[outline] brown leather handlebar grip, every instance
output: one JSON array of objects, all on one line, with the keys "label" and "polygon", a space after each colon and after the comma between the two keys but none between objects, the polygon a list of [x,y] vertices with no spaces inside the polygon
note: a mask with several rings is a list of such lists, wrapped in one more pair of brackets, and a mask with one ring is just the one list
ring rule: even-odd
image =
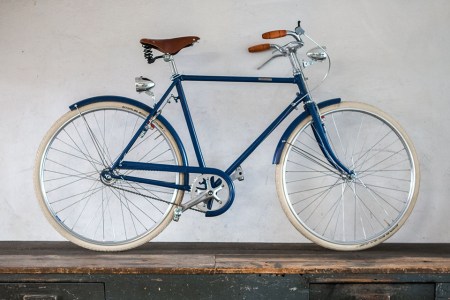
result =
[{"label": "brown leather handlebar grip", "polygon": [[256,52],[260,52],[265,51],[270,49],[270,44],[266,43],[265,44],[261,44],[249,47],[248,50],[248,51],[252,53]]},{"label": "brown leather handlebar grip", "polygon": [[265,39],[271,39],[278,38],[286,36],[287,32],[286,30],[273,30],[275,31],[270,31],[262,34],[262,38]]}]

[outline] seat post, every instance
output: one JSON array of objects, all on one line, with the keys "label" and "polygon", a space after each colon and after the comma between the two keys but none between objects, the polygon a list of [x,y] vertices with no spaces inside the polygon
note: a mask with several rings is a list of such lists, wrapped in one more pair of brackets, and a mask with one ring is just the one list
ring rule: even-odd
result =
[{"label": "seat post", "polygon": [[173,55],[168,54],[164,54],[164,60],[165,62],[169,62],[171,67],[172,72],[174,76],[177,75],[178,75],[177,67],[176,66]]}]

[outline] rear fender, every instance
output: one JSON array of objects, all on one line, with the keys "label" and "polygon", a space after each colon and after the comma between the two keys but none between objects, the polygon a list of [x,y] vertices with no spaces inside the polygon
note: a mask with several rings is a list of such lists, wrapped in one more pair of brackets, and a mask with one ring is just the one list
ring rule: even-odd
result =
[{"label": "rear fender", "polygon": [[[285,142],[290,135],[293,131],[303,120],[309,116],[309,112],[305,111],[299,115],[287,128],[280,139],[277,145],[274,155],[272,164],[279,164],[281,153],[283,149],[284,145]],[[321,109],[328,106],[336,104],[341,102],[341,98],[336,98],[332,99],[326,100],[317,104],[318,108]]]}]

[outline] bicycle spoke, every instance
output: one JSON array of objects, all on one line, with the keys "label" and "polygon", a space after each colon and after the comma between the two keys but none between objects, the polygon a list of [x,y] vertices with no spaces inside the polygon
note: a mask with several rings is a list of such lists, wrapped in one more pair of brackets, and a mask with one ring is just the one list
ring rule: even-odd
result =
[{"label": "bicycle spoke", "polygon": [[[163,139],[160,141],[152,148],[144,155],[139,159],[141,160],[145,160],[147,156],[155,150],[160,144],[164,142],[164,139]],[[158,136],[159,137],[155,138],[155,142],[156,140],[156,139],[160,137],[162,135]],[[151,161],[151,160],[152,159],[148,160]]]},{"label": "bicycle spoke", "polygon": [[78,145],[78,143],[76,143],[70,134],[64,128],[63,132],[68,136],[71,141],[75,146],[76,149],[82,154],[95,170],[99,171],[101,169],[98,169],[94,162],[99,163],[103,168],[103,164],[102,162],[97,160],[91,155],[78,130],[75,126],[74,123],[71,123],[72,125],[75,129],[86,151],[86,154]]},{"label": "bicycle spoke", "polygon": [[[73,224],[71,228],[73,230],[82,216],[86,208],[90,202],[93,196],[99,192],[100,191],[102,191],[102,194],[105,187],[103,186],[98,187],[100,188],[93,188],[98,184],[96,183],[93,187],[92,191],[89,195],[85,195],[76,203],[82,203],[80,202],[84,201],[84,203],[83,207],[78,215],[77,219],[76,220]],[[71,217],[73,209],[69,215],[68,213],[68,217]],[[72,208],[75,209],[75,206]]]},{"label": "bicycle spoke", "polygon": [[411,169],[389,169],[392,167],[396,166],[405,162],[409,162],[410,161],[406,158],[402,160],[393,164],[387,166],[383,169],[374,169],[376,170],[370,169],[372,170],[367,169],[362,171],[358,171],[358,175],[363,174],[363,176],[358,176],[361,178],[372,175],[375,173],[386,172],[411,172]]},{"label": "bicycle spoke", "polygon": [[[356,191],[356,186],[354,182],[353,185],[354,183],[353,189],[350,185],[350,189],[352,189],[355,198],[355,202],[359,208],[360,211],[364,214],[366,219],[374,233],[375,229],[371,221],[371,220],[364,209],[361,207],[361,203],[358,198]],[[362,221],[361,213],[360,215],[360,220],[363,231],[363,235],[366,240],[367,238],[367,236],[363,220]],[[356,211],[355,209],[355,213],[356,215]]]},{"label": "bicycle spoke", "polygon": [[399,150],[393,153],[389,156],[385,158],[380,161],[377,162],[370,167],[366,168],[369,170],[372,169],[372,168],[377,166],[389,159],[396,155],[402,151],[404,151],[403,147],[402,149]]},{"label": "bicycle spoke", "polygon": [[341,175],[334,169],[333,170],[334,167],[327,162],[309,153],[304,150],[297,147],[291,144],[290,144],[292,147],[292,151],[306,158],[310,161],[315,163],[317,165],[329,171],[334,173],[339,176]]},{"label": "bicycle spoke", "polygon": [[352,151],[350,156],[352,164],[352,168],[354,171],[355,167],[354,152],[359,141],[359,139],[361,132],[362,127],[363,129],[363,123],[366,115],[362,114],[360,124],[358,128],[358,132],[356,137],[355,142],[352,148]]},{"label": "bicycle spoke", "polygon": [[[388,136],[393,132],[389,131],[379,140],[375,143],[362,155],[355,161],[355,168],[357,168],[363,165],[367,160],[368,157],[366,156],[371,152],[372,152],[375,147],[379,144]],[[360,166],[358,166],[358,162],[365,156],[366,157],[363,162]]]},{"label": "bicycle spoke", "polygon": [[313,172],[314,173],[318,173],[335,178],[340,178],[340,176],[337,176],[336,172],[325,169],[326,170],[321,170],[315,169],[311,167],[295,162],[291,160],[288,160],[288,162],[289,162],[303,168],[308,169],[306,170],[286,170],[286,173],[309,173]]},{"label": "bicycle spoke", "polygon": [[[339,132],[338,126],[336,125],[336,121],[333,113],[332,117],[332,121],[333,121],[334,128],[336,132],[343,155],[344,159],[346,157],[347,151],[344,147],[341,136]],[[333,149],[335,149],[334,145],[332,148]],[[331,140],[330,137],[329,140]]]},{"label": "bicycle spoke", "polygon": [[366,210],[370,212],[370,214],[373,218],[374,219],[378,222],[380,226],[383,226],[383,224],[378,218],[376,213],[369,208],[364,200],[357,194],[355,194],[357,198],[360,202],[366,209]]},{"label": "bicycle spoke", "polygon": [[331,187],[331,188],[335,187],[335,184],[333,184],[329,185],[323,186],[311,188],[298,191],[289,193],[289,195],[300,194],[298,193],[303,193],[315,190],[322,189],[326,189]]},{"label": "bicycle spoke", "polygon": [[[328,174],[324,174],[326,175],[320,175],[312,177],[300,179],[296,180],[286,181],[286,184],[297,182],[312,180],[325,177],[332,176]],[[336,178],[335,176],[334,178]]]},{"label": "bicycle spoke", "polygon": [[[151,217],[144,211],[130,200],[131,205],[132,204],[152,221],[154,222],[152,223],[157,223],[157,221],[156,221]],[[150,201],[146,197],[142,196],[141,195],[142,200],[144,200],[154,207],[156,209],[162,214],[164,213],[158,208]],[[131,188],[137,192],[137,191],[134,187],[133,188],[129,182],[124,182],[127,186]],[[122,187],[124,186],[122,184],[118,184]]]},{"label": "bicycle spoke", "polygon": [[[108,165],[111,165],[113,161],[112,161],[106,140],[105,134],[106,126],[106,120],[104,120],[104,122],[103,127],[101,127],[98,121],[97,116],[96,114],[93,114],[95,120],[97,125],[97,127],[100,133],[100,136],[103,142],[103,147],[101,147],[103,153],[107,154],[106,155],[105,159],[110,159],[107,161]],[[105,111],[104,113],[104,118],[105,116]],[[105,150],[106,148],[106,152]]]},{"label": "bicycle spoke", "polygon": [[[396,202],[401,205],[407,204],[407,201],[405,200],[403,200],[393,196],[386,193],[381,192],[380,190],[376,191],[375,190],[370,188],[371,187],[366,187],[368,188],[375,194],[381,198],[388,198],[395,201]],[[357,183],[355,183],[359,185],[359,186],[363,186],[361,184]],[[380,196],[383,195],[383,197]]]},{"label": "bicycle spoke", "polygon": [[321,198],[321,200],[316,203],[316,207],[313,210],[309,216],[305,221],[308,221],[309,219],[312,215],[315,212],[325,199],[326,196],[330,193],[332,189],[339,185],[336,180],[335,184],[331,185],[328,189],[325,190],[323,194],[315,199],[309,204],[304,208],[305,211],[314,203]]},{"label": "bicycle spoke", "polygon": [[[119,196],[112,190],[111,189],[112,192],[116,197],[124,206],[127,209],[133,224],[133,225],[136,235],[138,234],[136,225],[135,220],[139,222],[143,228],[144,227],[147,231],[148,229],[130,208],[130,203],[139,210],[139,207],[134,204],[124,193],[123,191],[119,192]],[[124,198],[124,200],[121,199]]]},{"label": "bicycle spoke", "polygon": [[93,187],[98,182],[93,182],[93,184],[86,190],[75,194],[69,195],[71,196],[66,196],[62,198],[59,198],[56,200],[49,201],[50,204],[56,204],[56,203],[71,199],[75,197],[86,193],[90,191],[95,192],[97,191],[95,190],[99,190],[105,187],[101,186],[99,186],[99,187],[93,190],[92,186]]},{"label": "bicycle spoke", "polygon": [[[327,212],[325,212],[324,216],[321,220],[314,228],[314,230],[318,230],[317,229],[321,224],[325,219],[326,221],[326,216],[333,210],[333,212],[330,217],[328,222],[325,228],[322,232],[322,234],[325,234],[326,230],[327,231],[330,224],[333,219],[334,216],[338,207],[340,207],[339,203],[343,202],[342,201],[343,195],[342,193],[334,202],[334,203]],[[336,226],[338,222],[338,217],[336,220]],[[336,229],[335,228],[334,233],[336,232]],[[339,217],[339,212],[338,215]]]},{"label": "bicycle spoke", "polygon": [[[303,198],[296,202],[293,202],[292,205],[295,205],[304,202],[309,199],[318,195],[318,197],[311,201],[310,205],[315,201],[325,194],[330,192],[337,184],[335,184],[339,181],[337,180],[334,185],[333,185],[327,189],[323,191],[320,191],[311,195],[307,197]],[[308,207],[307,205],[306,209]]]},{"label": "bicycle spoke", "polygon": [[93,172],[81,174],[72,174],[60,172],[49,169],[48,169],[43,170],[47,173],[58,174],[58,175],[62,175],[64,176],[48,179],[44,179],[43,182],[49,182],[67,179],[68,178],[78,178],[96,181],[98,180],[98,177],[94,177],[93,175],[97,175],[97,172]]},{"label": "bicycle spoke", "polygon": [[134,144],[136,145],[133,145],[128,153],[129,154],[139,147],[141,144],[145,144],[148,140],[149,139],[157,132],[155,131],[148,134],[148,133],[137,143]]},{"label": "bicycle spoke", "polygon": [[[62,143],[68,147],[76,151],[77,152],[81,153],[82,157],[74,154],[70,154],[72,155],[80,158],[83,159],[88,162],[98,165],[102,166],[102,163],[98,160],[88,155],[82,151],[79,147],[75,147],[66,142],[59,138],[56,138],[57,141]],[[59,151],[55,148],[51,147],[50,149],[55,149],[53,150]],[[72,143],[76,143],[72,140],[74,139],[70,139]],[[68,133],[64,130],[64,131],[66,134]],[[95,169],[94,165],[93,166]]]},{"label": "bicycle spoke", "polygon": [[[103,153],[102,149],[99,142],[94,134],[85,117],[85,116],[80,113],[79,112],[80,117],[84,123],[84,124],[96,151],[105,168],[108,166],[108,163],[105,157],[104,158],[105,153]],[[77,131],[78,133],[78,129],[75,127]],[[82,139],[83,143],[85,142]]]}]

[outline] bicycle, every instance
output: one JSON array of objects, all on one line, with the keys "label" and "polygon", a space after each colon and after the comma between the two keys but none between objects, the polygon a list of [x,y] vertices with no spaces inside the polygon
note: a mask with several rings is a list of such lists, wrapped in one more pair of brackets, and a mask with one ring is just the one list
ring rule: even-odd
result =
[{"label": "bicycle", "polygon": [[[416,202],[419,186],[419,164],[412,142],[400,125],[384,112],[366,104],[354,102],[342,102],[339,97],[315,104],[302,70],[316,63],[330,60],[327,51],[308,36],[299,23],[295,30],[277,30],[264,33],[262,37],[266,39],[288,37],[292,40],[283,45],[265,43],[250,47],[249,52],[273,51],[273,55],[265,64],[279,57],[287,57],[292,67],[293,77],[252,77],[185,75],[177,71],[174,56],[182,50],[193,45],[200,38],[192,36],[161,40],[141,39],[144,55],[149,65],[161,58],[171,66],[171,84],[163,95],[152,107],[132,99],[115,96],[102,96],[85,99],[70,106],[70,110],[53,125],[44,138],[37,153],[34,176],[37,197],[47,219],[67,239],[85,248],[102,251],[119,251],[136,247],[154,238],[173,220],[178,221],[182,213],[189,209],[211,217],[221,215],[229,209],[235,198],[234,180],[245,180],[241,165],[272,131],[302,104],[304,109],[287,128],[277,144],[273,161],[276,166],[276,187],[281,205],[286,215],[295,228],[310,240],[324,247],[339,250],[361,250],[379,244],[394,234],[408,218]],[[221,82],[244,82],[266,84],[295,84],[299,90],[283,111],[225,171],[206,166],[182,85],[184,81]],[[176,131],[161,114],[166,104],[175,102],[181,106],[198,165],[189,164],[183,144]],[[136,90],[154,97],[152,90],[156,83],[147,78],[136,77]],[[306,53],[309,60],[300,60],[296,52],[305,45],[301,37],[307,37],[317,46]],[[190,201],[183,201],[184,192],[190,193]],[[154,56],[152,50],[161,52],[161,56]]]}]

